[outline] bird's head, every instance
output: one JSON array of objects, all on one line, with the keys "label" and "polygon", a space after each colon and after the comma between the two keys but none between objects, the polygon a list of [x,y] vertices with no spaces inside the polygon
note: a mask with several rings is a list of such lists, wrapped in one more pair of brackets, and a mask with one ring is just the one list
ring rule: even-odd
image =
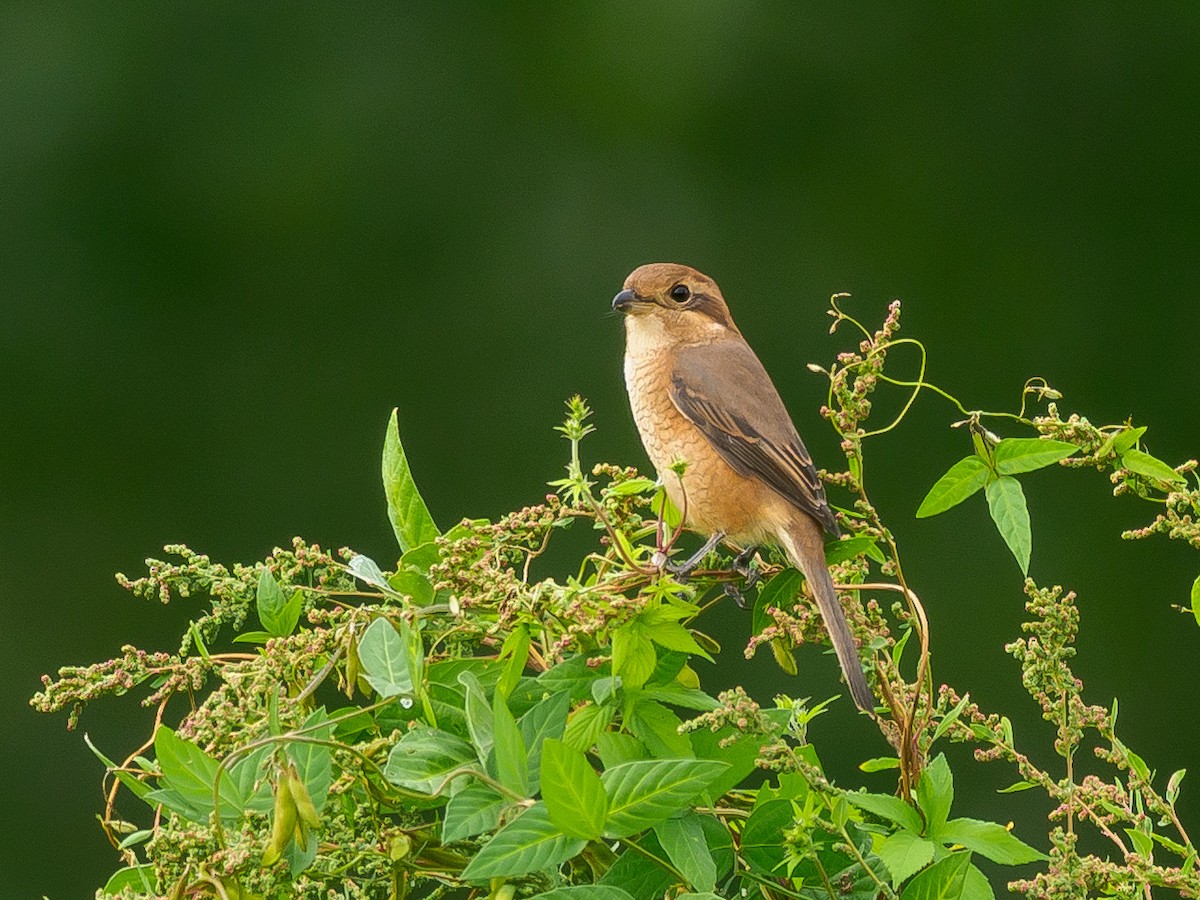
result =
[{"label": "bird's head", "polygon": [[624,282],[624,289],[613,298],[613,309],[626,314],[630,329],[637,327],[639,322],[659,327],[674,339],[687,342],[709,340],[720,329],[737,330],[718,286],[711,278],[690,267],[673,263],[651,263],[635,269]]}]

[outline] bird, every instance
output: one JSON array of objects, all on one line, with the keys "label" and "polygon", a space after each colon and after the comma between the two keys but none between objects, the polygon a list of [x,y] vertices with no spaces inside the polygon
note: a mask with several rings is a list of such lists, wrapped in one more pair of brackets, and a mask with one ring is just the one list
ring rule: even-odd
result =
[{"label": "bird", "polygon": [[623,313],[626,336],[624,378],[635,423],[647,453],[669,498],[683,514],[686,526],[711,537],[703,552],[725,541],[750,550],[763,543],[780,546],[810,586],[853,700],[859,709],[873,714],[874,703],[849,625],[825,562],[824,533],[840,533],[813,462],[763,364],[737,328],[716,281],[694,269],[677,263],[650,263],[634,269],[612,301],[613,310]]}]

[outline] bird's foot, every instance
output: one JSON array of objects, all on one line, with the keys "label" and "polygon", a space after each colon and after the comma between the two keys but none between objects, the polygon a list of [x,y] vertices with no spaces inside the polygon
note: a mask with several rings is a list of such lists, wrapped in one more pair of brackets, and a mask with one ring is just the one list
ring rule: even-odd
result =
[{"label": "bird's foot", "polygon": [[720,531],[711,536],[700,549],[690,557],[681,563],[676,564],[668,561],[662,556],[661,568],[670,573],[680,580],[686,580],[689,574],[702,562],[704,558],[724,540],[725,534]]},{"label": "bird's foot", "polygon": [[734,560],[731,566],[732,571],[743,577],[743,583],[741,587],[729,582],[723,586],[724,593],[733,600],[742,609],[748,608],[742,591],[753,587],[760,580],[760,573],[750,562],[757,550],[757,546],[751,546],[742,551]]}]

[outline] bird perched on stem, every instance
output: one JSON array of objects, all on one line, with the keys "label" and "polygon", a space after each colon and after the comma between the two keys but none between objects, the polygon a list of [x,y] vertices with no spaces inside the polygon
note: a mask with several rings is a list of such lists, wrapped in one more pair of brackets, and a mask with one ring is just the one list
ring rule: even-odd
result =
[{"label": "bird perched on stem", "polygon": [[[613,308],[624,313],[626,330],[625,380],[635,421],[646,450],[668,494],[691,528],[713,536],[704,552],[724,539],[750,549],[764,542],[779,545],[802,572],[813,593],[855,704],[869,713],[874,704],[848,623],[825,563],[823,533],[838,530],[811,458],[765,369],[736,326],[715,281],[695,270],[679,264],[655,263],[642,266],[631,273],[613,300]],[[681,477],[671,468],[681,459],[687,461]]]}]

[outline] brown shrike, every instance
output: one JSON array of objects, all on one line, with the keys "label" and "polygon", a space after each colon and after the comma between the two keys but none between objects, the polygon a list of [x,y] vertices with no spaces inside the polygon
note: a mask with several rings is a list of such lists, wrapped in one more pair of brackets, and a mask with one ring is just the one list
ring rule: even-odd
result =
[{"label": "brown shrike", "polygon": [[[634,418],[646,451],[673,503],[684,512],[687,526],[748,548],[764,543],[779,545],[802,572],[814,595],[854,701],[861,710],[872,711],[874,704],[850,629],[825,562],[823,532],[837,533],[837,525],[812,461],[764,367],[736,327],[716,282],[697,271],[679,264],[659,263],[643,265],[630,274],[612,306],[625,314],[626,338],[625,379]],[[681,459],[687,461],[682,479],[673,472],[671,466]]]}]

